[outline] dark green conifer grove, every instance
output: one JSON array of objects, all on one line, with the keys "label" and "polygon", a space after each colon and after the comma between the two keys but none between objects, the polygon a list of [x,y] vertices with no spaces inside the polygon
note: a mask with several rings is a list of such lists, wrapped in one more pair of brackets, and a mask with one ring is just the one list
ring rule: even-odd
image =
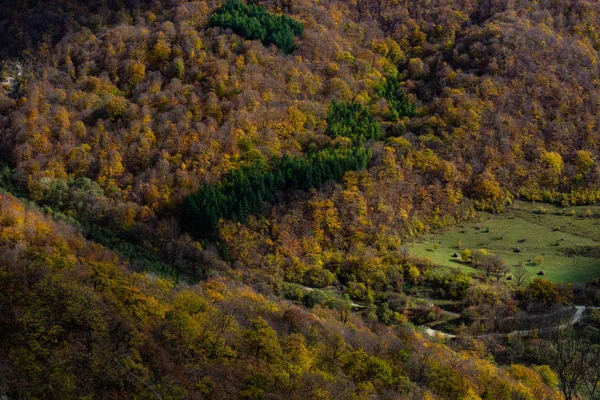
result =
[{"label": "dark green conifer grove", "polygon": [[411,117],[415,115],[416,111],[416,105],[409,101],[404,91],[401,86],[401,80],[397,75],[388,77],[378,86],[377,91],[379,95],[387,100],[390,107],[389,119],[393,121],[399,120],[403,117]]},{"label": "dark green conifer grove", "polygon": [[345,103],[334,100],[330,105],[330,109],[327,118],[327,134],[332,137],[337,137],[339,136],[351,138],[355,145],[359,145],[370,139],[378,139],[381,135],[381,129],[379,123],[374,120],[369,110],[359,103]]},{"label": "dark green conifer grove", "polygon": [[229,0],[211,17],[211,25],[223,27],[232,29],[235,33],[252,40],[261,40],[264,45],[274,44],[287,55],[294,50],[294,36],[302,35],[304,29],[303,24],[286,16],[280,16],[269,13],[264,7],[254,4],[247,5],[240,0]]},{"label": "dark green conifer grove", "polygon": [[311,152],[306,157],[297,157],[283,156],[276,166],[272,169],[262,162],[244,166],[238,170],[232,172],[218,183],[205,185],[196,193],[188,197],[182,205],[182,223],[192,232],[201,236],[212,235],[220,219],[244,222],[251,215],[259,213],[263,204],[275,200],[278,193],[299,190],[307,190],[320,187],[328,180],[340,181],[346,171],[357,171],[366,168],[369,160],[369,152],[360,147],[347,150],[327,150]]}]

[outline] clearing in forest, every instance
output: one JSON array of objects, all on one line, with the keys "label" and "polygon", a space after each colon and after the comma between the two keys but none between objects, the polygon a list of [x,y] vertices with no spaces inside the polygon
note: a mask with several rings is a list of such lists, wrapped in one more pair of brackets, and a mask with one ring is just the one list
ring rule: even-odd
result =
[{"label": "clearing in forest", "polygon": [[600,276],[600,206],[562,207],[545,204],[533,204],[518,201],[506,213],[499,215],[482,214],[480,220],[458,226],[450,230],[436,232],[426,235],[410,244],[411,252],[417,256],[428,257],[440,266],[457,267],[469,272],[478,272],[475,268],[455,257],[456,253],[460,254],[464,249],[485,249],[488,253],[497,254],[506,260],[511,268],[522,262],[530,273],[529,281],[537,276],[538,272],[544,271],[544,277],[554,282],[563,282],[584,283]]}]

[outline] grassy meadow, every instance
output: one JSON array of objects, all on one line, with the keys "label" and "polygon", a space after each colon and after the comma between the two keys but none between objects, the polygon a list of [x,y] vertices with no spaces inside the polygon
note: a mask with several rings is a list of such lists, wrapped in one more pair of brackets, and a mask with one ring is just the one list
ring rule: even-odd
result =
[{"label": "grassy meadow", "polygon": [[586,282],[600,276],[600,206],[572,207],[564,208],[553,205],[516,202],[507,212],[500,215],[482,214],[480,220],[462,225],[449,230],[430,233],[418,239],[409,245],[413,254],[430,258],[439,266],[457,267],[469,272],[474,272],[478,270],[452,256],[466,248],[473,250],[485,249],[490,253],[501,255],[512,267],[522,261],[530,273],[529,280],[533,279],[540,270],[545,272],[544,278],[557,282]]}]

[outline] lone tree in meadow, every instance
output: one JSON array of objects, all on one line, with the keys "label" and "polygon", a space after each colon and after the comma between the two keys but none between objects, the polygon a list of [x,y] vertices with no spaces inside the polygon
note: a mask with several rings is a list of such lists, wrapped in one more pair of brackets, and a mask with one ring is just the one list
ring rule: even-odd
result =
[{"label": "lone tree in meadow", "polygon": [[482,262],[486,270],[486,274],[488,277],[492,276],[498,281],[505,276],[510,270],[510,268],[506,261],[501,257],[497,255],[488,255],[484,257]]},{"label": "lone tree in meadow", "polygon": [[523,262],[521,260],[515,268],[513,268],[513,273],[517,287],[519,287],[528,279],[531,274],[530,273],[526,268]]}]

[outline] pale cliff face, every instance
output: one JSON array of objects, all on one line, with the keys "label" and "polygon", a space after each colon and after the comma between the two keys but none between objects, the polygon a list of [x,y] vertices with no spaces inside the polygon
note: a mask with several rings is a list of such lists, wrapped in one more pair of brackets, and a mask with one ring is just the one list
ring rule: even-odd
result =
[{"label": "pale cliff face", "polygon": [[17,79],[23,76],[23,67],[21,63],[17,62],[14,62],[7,65],[6,78],[0,82],[0,84],[4,89],[8,91],[12,91],[16,89]]}]

